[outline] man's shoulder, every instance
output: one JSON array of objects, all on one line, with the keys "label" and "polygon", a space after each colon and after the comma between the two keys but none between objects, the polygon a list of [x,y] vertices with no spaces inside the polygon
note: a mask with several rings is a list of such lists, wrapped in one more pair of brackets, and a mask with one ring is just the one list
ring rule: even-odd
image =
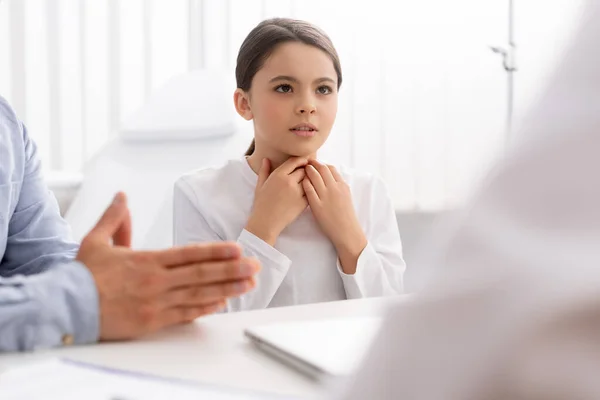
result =
[{"label": "man's shoulder", "polygon": [[[7,100],[0,95],[0,127],[5,125],[10,128],[11,132],[15,133],[20,130],[20,123],[18,119],[15,111],[8,102]],[[4,132],[1,133],[4,134]]]},{"label": "man's shoulder", "polygon": [[22,170],[22,165],[24,161],[24,140],[21,125],[14,111],[5,99],[0,96],[0,185],[6,184],[20,180],[18,172]]}]

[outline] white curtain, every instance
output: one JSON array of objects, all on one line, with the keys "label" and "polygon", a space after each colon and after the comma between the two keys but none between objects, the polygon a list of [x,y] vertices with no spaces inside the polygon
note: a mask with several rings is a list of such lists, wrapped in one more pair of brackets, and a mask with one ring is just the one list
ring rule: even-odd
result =
[{"label": "white curtain", "polygon": [[12,102],[38,144],[47,171],[77,172],[117,129],[123,119],[142,104],[151,91],[174,75],[194,68],[215,67],[233,69],[237,52],[245,35],[261,20],[275,15],[305,19],[321,26],[330,35],[341,56],[344,80],[340,95],[340,108],[334,131],[321,155],[327,159],[381,175],[388,183],[397,208],[435,210],[451,207],[461,200],[480,173],[506,143],[505,126],[507,99],[506,75],[499,57],[490,51],[489,46],[506,44],[508,17],[508,0],[339,1],[335,0],[5,0],[0,3],[0,94]]}]

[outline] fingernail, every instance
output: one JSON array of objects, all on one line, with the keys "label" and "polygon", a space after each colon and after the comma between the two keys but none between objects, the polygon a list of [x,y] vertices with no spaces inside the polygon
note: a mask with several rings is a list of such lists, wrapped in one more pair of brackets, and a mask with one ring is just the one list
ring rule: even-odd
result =
[{"label": "fingernail", "polygon": [[234,291],[237,293],[244,293],[248,290],[249,286],[247,282],[243,281],[242,282],[238,282],[234,284]]},{"label": "fingernail", "polygon": [[239,247],[236,245],[231,245],[225,248],[225,257],[228,258],[235,258],[239,256]]},{"label": "fingernail", "polygon": [[241,276],[249,276],[253,275],[256,271],[256,268],[253,264],[248,261],[245,261],[240,264],[240,272]]},{"label": "fingernail", "polygon": [[121,204],[123,201],[124,195],[120,192],[116,194],[113,200],[113,204],[116,205]]}]

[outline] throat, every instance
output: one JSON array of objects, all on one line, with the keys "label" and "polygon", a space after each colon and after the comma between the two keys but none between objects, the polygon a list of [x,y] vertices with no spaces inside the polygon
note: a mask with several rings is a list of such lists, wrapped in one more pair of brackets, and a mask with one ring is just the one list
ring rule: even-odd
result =
[{"label": "throat", "polygon": [[[256,150],[252,155],[247,157],[247,160],[250,166],[255,173],[258,174],[261,166],[262,160],[265,158],[269,159],[271,167],[271,173],[275,170],[285,162],[289,159],[294,156],[287,154],[279,152],[263,152]],[[306,158],[311,159],[316,159],[316,153],[306,156]]]}]

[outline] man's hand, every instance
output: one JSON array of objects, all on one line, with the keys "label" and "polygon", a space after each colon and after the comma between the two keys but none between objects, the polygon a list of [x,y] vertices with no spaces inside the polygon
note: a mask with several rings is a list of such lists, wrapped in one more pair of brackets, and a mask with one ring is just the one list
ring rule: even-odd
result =
[{"label": "man's hand", "polygon": [[194,245],[158,251],[134,251],[130,249],[131,237],[131,223],[125,195],[119,192],[98,223],[82,241],[77,260],[85,264],[92,274],[98,290],[100,311],[100,340],[130,339],[172,325],[188,322],[204,315],[213,313],[225,307],[227,298],[241,295],[255,286],[254,276],[261,268],[255,259],[241,258],[241,251],[235,243],[215,243]]}]

